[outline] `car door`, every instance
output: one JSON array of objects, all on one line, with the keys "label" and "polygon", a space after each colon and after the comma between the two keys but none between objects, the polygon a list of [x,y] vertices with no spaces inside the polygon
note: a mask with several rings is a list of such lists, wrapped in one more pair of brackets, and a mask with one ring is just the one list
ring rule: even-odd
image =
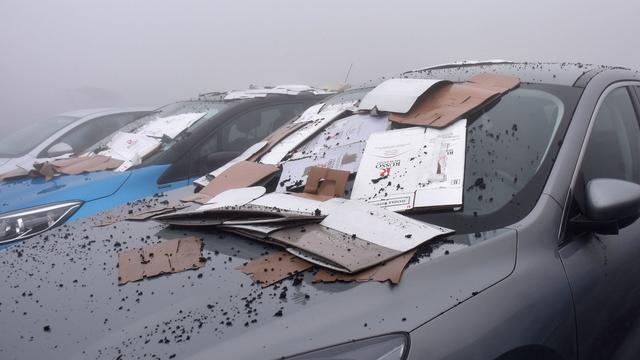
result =
[{"label": "car door", "polygon": [[[591,232],[581,232],[568,225],[559,251],[573,295],[576,320],[579,357],[583,359],[597,359],[634,358],[640,354],[640,331],[638,318],[640,314],[640,220],[636,220],[614,235],[598,234]],[[614,86],[606,91],[601,98],[584,151],[581,164],[577,170],[568,211],[570,218],[584,214],[585,185],[591,180],[599,178],[615,178],[640,184],[640,129],[634,99],[630,88],[623,86]]]}]

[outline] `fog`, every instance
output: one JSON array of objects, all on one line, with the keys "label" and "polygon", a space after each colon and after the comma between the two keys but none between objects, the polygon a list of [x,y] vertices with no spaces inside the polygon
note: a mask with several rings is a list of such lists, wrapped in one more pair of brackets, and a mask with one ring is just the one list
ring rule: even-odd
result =
[{"label": "fog", "polygon": [[148,105],[159,106],[169,102],[193,97],[207,91],[245,88],[249,85],[273,85],[287,83],[322,85],[344,81],[349,67],[354,64],[347,82],[356,85],[372,78],[453,60],[494,58],[535,61],[571,61],[640,67],[635,36],[640,33],[640,22],[636,19],[640,3],[619,1],[531,1],[527,2],[487,0],[482,2],[333,0],[319,2],[286,0],[217,2],[211,1],[103,1],[69,0],[46,1],[0,0],[0,127],[4,132],[26,123],[62,112],[88,107]]}]

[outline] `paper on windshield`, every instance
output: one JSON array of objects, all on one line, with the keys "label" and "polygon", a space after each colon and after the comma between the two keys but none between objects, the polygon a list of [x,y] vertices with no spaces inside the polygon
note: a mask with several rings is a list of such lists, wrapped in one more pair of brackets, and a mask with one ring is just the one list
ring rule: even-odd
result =
[{"label": "paper on windshield", "polygon": [[159,140],[147,136],[143,134],[122,132],[118,131],[112,138],[107,145],[108,149],[99,153],[100,155],[111,156],[112,158],[124,161],[122,165],[115,170],[117,171],[124,171],[133,166],[140,164],[143,159],[160,147],[161,144]]},{"label": "paper on windshield", "polygon": [[283,139],[270,149],[271,150],[260,158],[260,162],[266,164],[277,164],[283,160],[289,153],[303,143],[313,135],[321,130],[341,115],[348,111],[353,106],[353,102],[347,102],[328,106],[319,110],[318,106],[313,106],[305,111],[293,124],[306,124],[300,129]]},{"label": "paper on windshield", "polygon": [[371,110],[376,109],[379,111],[399,113],[403,114],[408,112],[419,97],[437,84],[448,83],[444,80],[428,79],[411,79],[402,78],[398,79],[390,79],[383,82],[377,86],[364,96],[359,105],[359,109],[364,110]]},{"label": "paper on windshield", "polygon": [[152,137],[160,138],[166,136],[172,139],[174,138],[201,118],[208,113],[184,113],[165,117],[157,117],[156,119],[149,122],[136,130],[136,134],[143,134]]},{"label": "paper on windshield", "polygon": [[266,189],[261,186],[255,186],[251,187],[247,187],[236,189],[232,189],[222,192],[211,199],[204,205],[196,209],[195,211],[202,212],[210,210],[228,207],[241,206],[246,204],[258,198],[266,193]]},{"label": "paper on windshield", "polygon": [[351,195],[351,199],[359,199],[393,211],[399,211],[423,207],[452,207],[462,205],[463,183],[466,137],[466,120],[463,119],[444,129],[417,127],[395,130],[373,134],[369,139],[355,179]]}]

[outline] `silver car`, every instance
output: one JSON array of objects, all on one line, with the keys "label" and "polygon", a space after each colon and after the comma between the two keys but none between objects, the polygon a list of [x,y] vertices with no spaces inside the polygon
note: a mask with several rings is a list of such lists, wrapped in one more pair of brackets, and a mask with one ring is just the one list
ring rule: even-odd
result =
[{"label": "silver car", "polygon": [[97,142],[136,119],[152,111],[154,108],[135,107],[137,108],[113,108],[87,109],[64,113],[45,120],[31,124],[3,137],[0,143],[0,175],[20,167],[26,169],[31,169],[34,162],[39,162],[73,153],[81,153]]}]

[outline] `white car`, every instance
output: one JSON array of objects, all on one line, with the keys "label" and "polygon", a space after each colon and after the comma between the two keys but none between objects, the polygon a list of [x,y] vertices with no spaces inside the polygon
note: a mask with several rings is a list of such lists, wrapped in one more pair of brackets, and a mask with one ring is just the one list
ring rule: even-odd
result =
[{"label": "white car", "polygon": [[110,135],[124,126],[154,110],[153,108],[135,107],[137,108],[108,108],[80,110],[61,114],[43,121],[36,122],[0,138],[0,174],[6,173],[19,167],[30,170],[35,162],[42,162],[50,159],[64,157],[74,153],[78,154],[83,152],[99,141]]}]

